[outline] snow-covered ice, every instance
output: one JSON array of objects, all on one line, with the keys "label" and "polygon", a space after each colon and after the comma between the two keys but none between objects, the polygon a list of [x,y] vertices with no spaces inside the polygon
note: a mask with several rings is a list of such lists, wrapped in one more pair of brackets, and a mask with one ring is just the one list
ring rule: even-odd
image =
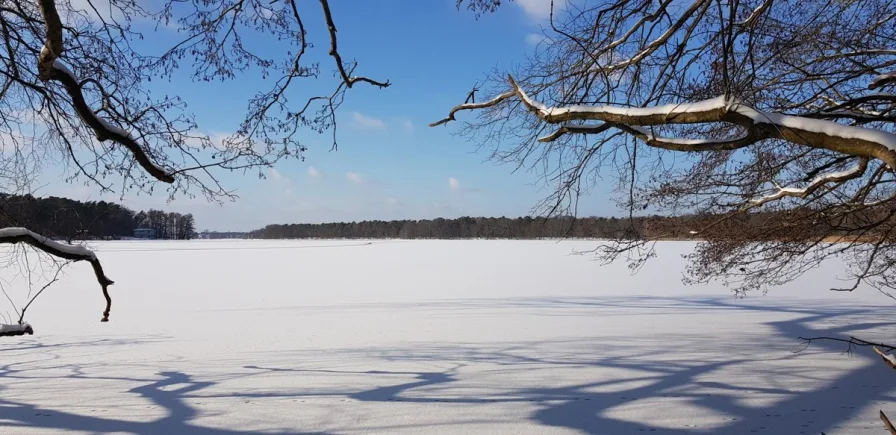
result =
[{"label": "snow-covered ice", "polygon": [[841,344],[818,342],[804,350],[797,336],[852,335],[874,341],[894,341],[894,303],[864,286],[851,294],[828,291],[840,270],[832,263],[769,293],[736,300],[721,286],[684,287],[679,280],[689,243],[660,243],[658,258],[633,277],[622,264],[604,267],[571,251],[594,248],[592,241],[322,241],[270,241],[113,242],[92,244],[114,284],[111,322],[99,323],[104,304],[88,263],[77,264],[28,310],[35,336],[0,338],[0,434],[85,434],[112,433],[229,435],[259,433],[333,433],[639,434],[649,432],[672,434],[833,434],[882,433],[878,410],[896,416],[896,373],[868,348],[846,355]]}]

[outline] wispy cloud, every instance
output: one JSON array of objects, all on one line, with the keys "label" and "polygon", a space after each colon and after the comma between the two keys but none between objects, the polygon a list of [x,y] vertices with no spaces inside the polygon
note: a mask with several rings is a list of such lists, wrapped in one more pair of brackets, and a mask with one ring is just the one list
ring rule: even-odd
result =
[{"label": "wispy cloud", "polygon": [[386,128],[386,124],[383,120],[372,117],[367,116],[358,112],[353,112],[352,115],[353,122],[356,127],[370,129],[382,129]]},{"label": "wispy cloud", "polygon": [[352,172],[348,172],[347,174],[346,172],[346,178],[350,181],[355,183],[360,184],[364,182],[364,179],[362,175],[357,173]]},{"label": "wispy cloud", "polygon": [[412,122],[409,120],[405,120],[402,124],[403,129],[406,131],[412,131],[414,130],[414,126]]},{"label": "wispy cloud", "polygon": [[282,174],[277,170],[274,168],[270,168],[269,171],[269,176],[273,179],[277,180],[281,180],[284,178]]},{"label": "wispy cloud", "polygon": [[[532,19],[536,21],[543,21],[549,19],[551,11],[551,6],[552,0],[515,0],[513,3],[522,8],[525,13]],[[563,9],[566,4],[566,0],[554,0],[554,10],[555,14]]]},{"label": "wispy cloud", "polygon": [[449,177],[448,181],[448,185],[451,190],[454,191],[458,191],[462,189],[462,186],[460,182],[457,178],[453,177]]},{"label": "wispy cloud", "polygon": [[454,177],[448,177],[448,186],[451,192],[456,192],[473,193],[482,192],[483,190],[482,188],[470,187],[464,185],[458,178]]},{"label": "wispy cloud", "polygon": [[536,46],[544,42],[550,42],[550,38],[545,35],[541,33],[528,33],[525,38],[526,43],[533,46]]},{"label": "wispy cloud", "polygon": [[318,178],[321,176],[321,172],[313,166],[309,166],[307,170],[307,173],[308,177],[313,179]]},{"label": "wispy cloud", "polygon": [[283,189],[282,192],[286,197],[292,196],[293,192],[292,193],[293,181],[289,177],[283,174],[275,168],[268,168],[268,176],[273,182],[276,185]]},{"label": "wispy cloud", "polygon": [[90,19],[95,20],[98,18],[97,13],[103,20],[108,20],[112,19],[119,20],[123,19],[124,15],[120,9],[116,7],[110,7],[110,2],[107,0],[96,0],[92,1],[82,0],[71,0],[70,2],[72,9],[87,15]]}]

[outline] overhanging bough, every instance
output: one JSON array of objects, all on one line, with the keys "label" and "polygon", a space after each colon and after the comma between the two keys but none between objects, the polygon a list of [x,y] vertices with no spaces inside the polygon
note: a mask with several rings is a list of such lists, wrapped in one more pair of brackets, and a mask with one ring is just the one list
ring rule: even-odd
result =
[{"label": "overhanging bough", "polygon": [[[890,132],[808,117],[761,111],[731,97],[721,96],[706,100],[649,107],[628,107],[609,105],[576,105],[560,107],[550,107],[529,96],[511,75],[506,79],[512,90],[500,94],[487,102],[455,106],[445,118],[429,125],[433,127],[454,121],[458,112],[492,107],[514,97],[543,123],[559,126],[553,134],[539,138],[540,142],[551,142],[567,134],[589,134],[600,133],[612,127],[636,137],[653,147],[676,151],[699,152],[729,150],[744,148],[768,139],[776,139],[811,148],[827,150],[857,157],[881,160],[891,168],[896,168],[896,135]],[[743,128],[746,133],[737,137],[720,140],[677,138],[664,138],[653,134],[649,127],[667,125],[702,124],[727,123]],[[571,122],[601,121],[605,124],[590,126],[575,125]]]},{"label": "overhanging bough", "polygon": [[[38,61],[38,71],[41,79],[47,81],[56,81],[62,84],[72,103],[74,109],[87,126],[91,128],[99,141],[111,140],[127,148],[141,167],[149,174],[158,180],[169,184],[175,181],[172,174],[152,161],[150,157],[144,149],[129,132],[108,122],[100,117],[88,105],[82,90],[81,83],[72,71],[61,61],[60,57],[64,50],[63,31],[63,26],[55,4],[55,0],[39,0],[39,5],[44,18],[46,33],[46,41],[41,50]],[[107,95],[103,96],[108,99]]]},{"label": "overhanging bough", "polygon": [[[105,275],[102,265],[94,252],[84,246],[61,243],[27,229],[18,227],[0,229],[0,244],[14,244],[21,243],[26,244],[55,257],[75,262],[86,261],[90,263],[103,294],[106,304],[101,321],[108,322],[111,308],[111,298],[107,288],[115,283]],[[19,325],[0,325],[0,336],[32,334],[34,329],[20,317]]]}]

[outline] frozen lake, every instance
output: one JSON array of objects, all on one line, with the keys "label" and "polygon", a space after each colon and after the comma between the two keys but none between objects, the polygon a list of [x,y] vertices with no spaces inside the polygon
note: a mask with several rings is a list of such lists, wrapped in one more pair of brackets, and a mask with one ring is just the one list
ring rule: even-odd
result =
[{"label": "frozen lake", "polygon": [[[881,409],[896,418],[896,374],[866,348],[846,356],[843,345],[819,342],[804,350],[797,336],[856,335],[869,340],[896,341],[896,304],[866,287],[849,294],[828,291],[840,271],[834,263],[770,293],[737,300],[724,287],[684,287],[679,280],[689,243],[662,243],[658,258],[632,277],[623,264],[601,267],[587,256],[570,256],[571,251],[594,248],[592,241],[225,241],[155,242],[95,243],[108,275],[114,280],[111,322],[99,323],[104,301],[88,264],[77,264],[28,310],[36,336],[0,338],[0,434],[112,433],[171,434],[329,433],[634,434],[649,432],[672,434],[820,434],[884,433],[876,413]],[[7,287],[22,300],[24,290]]]}]

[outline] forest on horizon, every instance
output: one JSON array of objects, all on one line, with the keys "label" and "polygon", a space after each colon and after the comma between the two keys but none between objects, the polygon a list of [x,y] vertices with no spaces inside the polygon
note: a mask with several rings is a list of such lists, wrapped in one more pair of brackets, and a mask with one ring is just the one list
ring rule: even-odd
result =
[{"label": "forest on horizon", "polygon": [[16,195],[0,194],[0,227],[25,227],[51,238],[77,240],[113,240],[133,236],[135,228],[152,228],[160,239],[188,240],[196,237],[195,220],[192,214],[183,214],[152,209],[136,212],[117,203],[102,201],[90,201],[86,202],[60,197],[35,197],[31,195]]},{"label": "forest on horizon", "polygon": [[[245,238],[269,239],[495,239],[586,238],[668,239],[683,240],[711,237],[735,238],[746,228],[761,228],[769,222],[789,218],[785,213],[752,213],[723,219],[723,215],[711,215],[608,217],[582,217],[562,216],[546,218],[528,216],[520,217],[471,217],[393,220],[371,220],[352,222],[273,224],[248,232],[210,232],[204,235],[211,238],[239,236]],[[83,202],[66,198],[2,195],[0,201],[0,226],[27,226],[56,239],[114,240],[133,237],[135,228],[152,228],[159,239],[189,240],[199,236],[193,215],[151,209],[137,212],[119,204],[103,201]],[[843,234],[840,230],[819,225],[813,236]],[[712,233],[696,233],[695,229],[712,227]],[[769,234],[775,239],[782,236]]]}]

